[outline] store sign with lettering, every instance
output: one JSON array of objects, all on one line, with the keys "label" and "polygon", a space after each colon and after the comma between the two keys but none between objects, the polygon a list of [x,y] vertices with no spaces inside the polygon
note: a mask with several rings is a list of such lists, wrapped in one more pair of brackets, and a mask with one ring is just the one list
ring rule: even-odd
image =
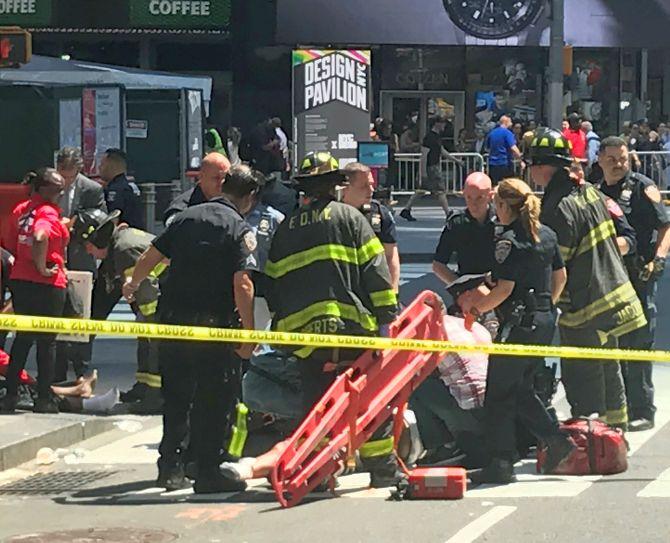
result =
[{"label": "store sign with lettering", "polygon": [[0,0],[0,26],[18,26],[47,25],[51,23],[52,7],[52,0]]},{"label": "store sign with lettering", "polygon": [[327,151],[337,158],[342,166],[357,159],[358,141],[369,141],[371,87],[371,77],[370,50],[321,50],[307,49],[293,51],[293,86],[294,140],[297,144],[297,159],[312,151]]},{"label": "store sign with lettering", "polygon": [[200,28],[222,28],[228,26],[230,21],[231,5],[231,0],[130,0],[130,25],[134,27]]}]

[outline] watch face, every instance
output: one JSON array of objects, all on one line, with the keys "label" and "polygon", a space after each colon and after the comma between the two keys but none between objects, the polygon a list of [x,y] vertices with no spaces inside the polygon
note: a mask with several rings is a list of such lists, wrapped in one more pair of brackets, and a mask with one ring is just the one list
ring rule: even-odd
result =
[{"label": "watch face", "polygon": [[497,39],[509,37],[515,35],[536,21],[542,11],[546,0],[442,0],[453,22],[466,33],[482,39]]}]

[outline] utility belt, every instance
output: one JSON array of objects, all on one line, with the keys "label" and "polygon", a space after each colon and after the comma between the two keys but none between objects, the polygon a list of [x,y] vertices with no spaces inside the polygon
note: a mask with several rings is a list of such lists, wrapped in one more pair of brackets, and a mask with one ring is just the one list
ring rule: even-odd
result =
[{"label": "utility belt", "polygon": [[533,290],[529,290],[522,298],[516,298],[503,305],[500,313],[500,317],[502,324],[497,341],[505,343],[514,328],[521,327],[531,330],[535,329],[534,315],[539,312],[547,312],[552,311],[553,305],[549,294],[538,295]]}]

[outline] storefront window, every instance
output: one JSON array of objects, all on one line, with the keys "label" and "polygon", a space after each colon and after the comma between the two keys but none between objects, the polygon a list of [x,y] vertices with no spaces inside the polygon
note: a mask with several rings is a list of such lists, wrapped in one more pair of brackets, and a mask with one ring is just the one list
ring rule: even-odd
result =
[{"label": "storefront window", "polygon": [[[597,133],[606,134],[612,134],[617,131],[621,104],[619,98],[619,50],[593,49],[574,49],[572,76],[566,78],[565,85],[565,101],[568,112],[578,112],[584,119],[592,122]],[[629,72],[629,76],[621,79],[622,101],[627,96],[633,97],[635,92],[635,65],[622,72],[622,76]],[[628,105],[624,104],[624,109],[631,106],[632,100],[628,100]]]}]

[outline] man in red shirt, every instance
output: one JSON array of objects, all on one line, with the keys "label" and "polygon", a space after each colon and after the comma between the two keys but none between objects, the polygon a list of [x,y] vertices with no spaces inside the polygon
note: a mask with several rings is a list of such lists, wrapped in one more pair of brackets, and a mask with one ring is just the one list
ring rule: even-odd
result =
[{"label": "man in red shirt", "polygon": [[571,113],[568,118],[568,128],[564,130],[563,135],[571,144],[571,154],[575,159],[584,160],[587,158],[587,143],[586,134],[581,127],[581,117],[576,113]]}]

